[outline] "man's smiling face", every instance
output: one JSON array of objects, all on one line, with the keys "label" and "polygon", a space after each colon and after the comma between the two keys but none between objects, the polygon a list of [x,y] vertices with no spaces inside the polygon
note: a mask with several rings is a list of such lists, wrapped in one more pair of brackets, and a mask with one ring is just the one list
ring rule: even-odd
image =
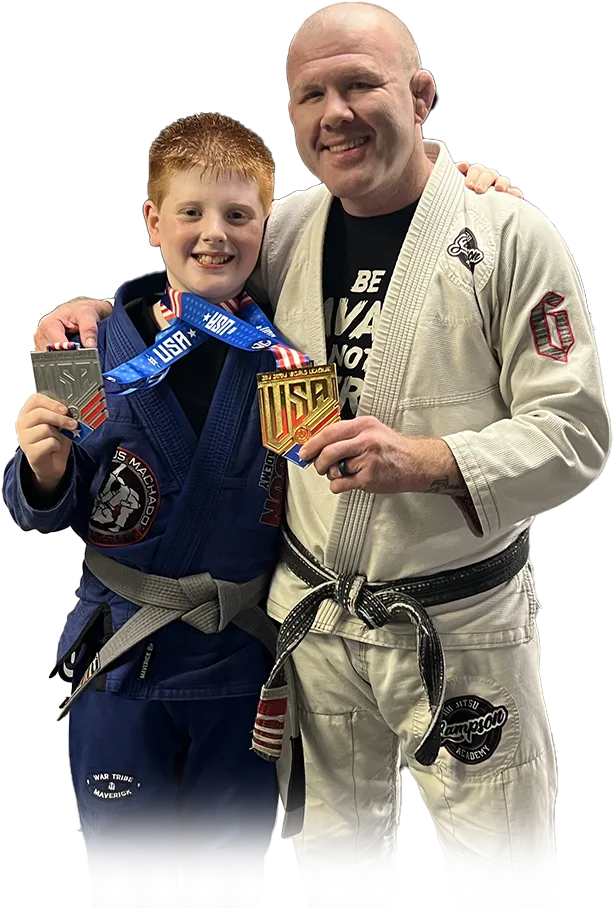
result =
[{"label": "man's smiling face", "polygon": [[341,200],[348,211],[357,206],[367,209],[372,198],[393,196],[403,184],[416,143],[413,96],[410,88],[411,74],[398,42],[390,30],[382,25],[369,28],[357,22],[325,25],[315,33],[295,38],[288,60],[288,78],[290,90],[290,115],[295,131],[297,147],[303,162]]}]

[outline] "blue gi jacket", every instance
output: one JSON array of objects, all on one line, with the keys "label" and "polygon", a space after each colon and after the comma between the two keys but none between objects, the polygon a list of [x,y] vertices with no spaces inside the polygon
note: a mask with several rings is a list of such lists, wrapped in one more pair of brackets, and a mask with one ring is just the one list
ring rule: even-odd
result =
[{"label": "blue gi jacket", "polygon": [[[71,453],[63,497],[47,509],[32,506],[28,493],[29,466],[20,449],[5,470],[4,498],[19,527],[51,533],[71,526],[80,537],[110,557],[146,572],[175,578],[207,571],[217,579],[244,582],[273,569],[277,556],[284,487],[284,461],[262,448],[256,389],[256,373],[272,369],[271,353],[250,353],[230,347],[199,439],[167,383],[125,396],[108,395],[109,419]],[[230,624],[221,634],[205,635],[179,620],[159,631],[120,659],[106,675],[106,688],[133,697],[180,698],[238,695],[257,692],[266,675],[270,659],[259,641]],[[76,608],[69,614],[58,648],[58,670],[67,680],[86,666],[88,656],[135,612],[135,606],[102,585],[84,566]],[[145,350],[145,345],[124,308],[131,300],[164,292],[166,276],[160,272],[124,284],[117,293],[113,314],[99,326],[98,346],[103,372]],[[223,666],[223,670],[211,671],[213,665]]]}]

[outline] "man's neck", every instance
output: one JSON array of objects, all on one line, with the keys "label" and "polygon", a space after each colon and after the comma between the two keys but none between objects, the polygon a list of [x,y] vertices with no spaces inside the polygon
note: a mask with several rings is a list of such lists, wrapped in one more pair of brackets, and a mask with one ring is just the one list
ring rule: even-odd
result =
[{"label": "man's neck", "polygon": [[342,206],[347,213],[356,217],[371,217],[393,213],[411,204],[420,198],[433,169],[434,165],[421,148],[412,158],[405,174],[401,181],[387,190],[380,187],[372,193],[357,198],[345,199],[341,198]]}]

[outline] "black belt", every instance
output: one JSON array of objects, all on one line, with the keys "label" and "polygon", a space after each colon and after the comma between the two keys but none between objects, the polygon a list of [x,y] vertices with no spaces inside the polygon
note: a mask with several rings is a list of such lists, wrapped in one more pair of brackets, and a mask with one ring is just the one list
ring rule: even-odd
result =
[{"label": "black belt", "polygon": [[414,755],[419,764],[430,765],[436,760],[440,745],[440,716],[445,690],[445,665],[440,639],[426,608],[478,595],[512,579],[526,564],[529,552],[528,529],[524,531],[502,552],[473,564],[423,577],[408,577],[388,582],[369,582],[361,575],[339,575],[316,560],[286,526],[284,527],[281,558],[291,571],[313,589],[295,605],[281,625],[277,642],[277,659],[264,689],[269,692],[285,683],[283,670],[285,661],[311,629],[320,606],[325,600],[332,599],[361,620],[370,629],[383,626],[398,617],[406,616],[416,628],[418,663],[431,714],[430,724]]}]

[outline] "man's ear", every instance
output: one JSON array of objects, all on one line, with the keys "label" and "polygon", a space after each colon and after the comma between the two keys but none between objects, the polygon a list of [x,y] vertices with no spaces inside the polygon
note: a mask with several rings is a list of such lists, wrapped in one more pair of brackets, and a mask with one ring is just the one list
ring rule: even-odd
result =
[{"label": "man's ear", "polygon": [[418,70],[412,78],[410,86],[412,94],[414,97],[415,121],[416,125],[422,125],[426,119],[433,105],[436,92],[435,82],[431,73],[425,70]]},{"label": "man's ear", "polygon": [[160,247],[159,230],[159,215],[158,210],[152,200],[148,199],[144,204],[143,209],[143,213],[150,239],[150,244],[155,247]]}]

